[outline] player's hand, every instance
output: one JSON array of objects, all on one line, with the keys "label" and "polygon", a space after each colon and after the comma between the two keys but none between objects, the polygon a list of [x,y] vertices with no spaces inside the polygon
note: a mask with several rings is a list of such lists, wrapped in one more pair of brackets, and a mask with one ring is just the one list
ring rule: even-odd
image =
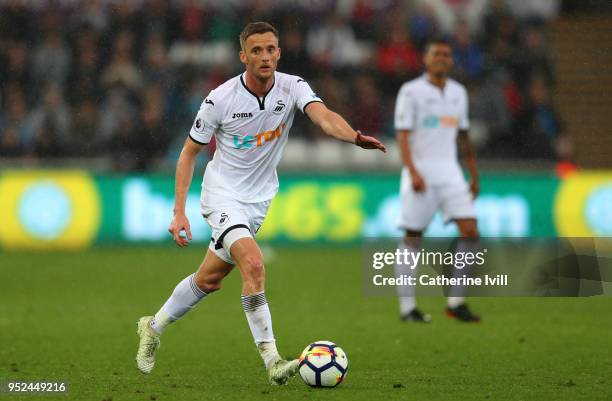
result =
[{"label": "player's hand", "polygon": [[[173,219],[168,230],[171,235],[172,235],[175,242],[178,246],[183,247],[188,246],[190,240],[192,240],[192,235],[190,229],[190,224],[187,217],[184,213],[176,213]],[[186,237],[182,236],[180,232],[185,231]]]},{"label": "player's hand", "polygon": [[386,147],[379,140],[375,138],[370,136],[362,135],[361,131],[357,130],[357,136],[355,139],[355,145],[356,145],[364,149],[378,149],[386,153]]},{"label": "player's hand", "polygon": [[413,190],[418,193],[424,193],[426,189],[426,185],[424,180],[420,174],[418,172],[414,171],[415,172],[411,172],[411,176],[412,186]]},{"label": "player's hand", "polygon": [[479,194],[480,190],[479,185],[479,181],[477,180],[471,180],[470,185],[470,192],[471,192],[474,199],[476,199]]}]

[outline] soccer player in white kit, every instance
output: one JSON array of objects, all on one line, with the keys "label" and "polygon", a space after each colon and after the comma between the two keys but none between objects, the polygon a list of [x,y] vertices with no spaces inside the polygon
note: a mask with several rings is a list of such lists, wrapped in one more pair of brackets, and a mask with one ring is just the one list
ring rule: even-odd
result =
[{"label": "soccer player in white kit", "polygon": [[364,148],[385,150],[384,145],[376,139],[353,130],[341,116],[329,110],[302,78],[275,71],[281,54],[277,29],[263,21],[247,24],[240,36],[240,61],[247,67],[245,72],[227,81],[215,89],[204,99],[180,155],[176,168],[174,217],[169,229],[176,243],[183,248],[192,238],[189,221],[185,215],[186,198],[198,152],[215,136],[217,141],[217,148],[212,160],[206,167],[202,186],[201,212],[212,229],[212,239],[206,256],[196,272],[182,280],[156,315],[142,317],[138,323],[139,346],[136,358],[139,371],[150,374],[154,366],[160,335],[166,326],[180,318],[206,296],[220,289],[222,280],[237,266],[242,278],[242,305],[257,348],[262,358],[271,384],[283,384],[297,372],[298,360],[283,360],[277,351],[270,312],[264,290],[265,273],[262,253],[254,238],[264,220],[272,199],[278,191],[277,165],[280,160],[296,110],[302,111],[328,135]]},{"label": "soccer player in white kit", "polygon": [[[448,77],[453,62],[451,45],[443,40],[435,40],[427,44],[424,56],[425,74],[402,85],[398,93],[395,110],[395,127],[403,164],[400,187],[402,208],[400,215],[400,228],[405,231],[405,237],[400,244],[401,249],[416,253],[420,248],[422,235],[437,210],[441,210],[446,221],[454,221],[457,225],[461,238],[455,251],[470,251],[476,246],[479,235],[473,199],[479,194],[479,184],[475,155],[468,136],[469,123],[468,116],[468,95],[463,85]],[[429,322],[431,317],[417,309],[413,286],[400,286],[397,291],[400,298],[400,316],[404,321]],[[481,320],[465,305],[462,288],[449,296],[446,314],[461,321],[474,322]],[[395,268],[397,276],[405,275],[416,277],[418,267],[399,263]],[[457,143],[463,155],[471,178],[470,184],[466,183],[457,155]],[[463,268],[455,273],[468,273],[468,268]]]}]

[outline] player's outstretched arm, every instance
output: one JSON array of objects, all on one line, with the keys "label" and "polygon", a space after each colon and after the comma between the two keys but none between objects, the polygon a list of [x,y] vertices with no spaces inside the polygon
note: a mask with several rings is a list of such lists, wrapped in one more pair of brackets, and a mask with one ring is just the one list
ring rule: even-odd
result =
[{"label": "player's outstretched arm", "polygon": [[[176,168],[175,185],[175,195],[174,216],[168,231],[172,234],[175,242],[181,247],[185,247],[192,238],[189,221],[186,216],[185,211],[186,200],[188,191],[192,178],[198,153],[204,146],[195,142],[191,138],[187,138],[179,157]],[[179,235],[184,229],[186,238]]]},{"label": "player's outstretched arm", "polygon": [[305,112],[311,120],[323,130],[327,134],[345,142],[353,143],[365,149],[378,149],[386,153],[386,147],[377,139],[370,136],[362,135],[360,131],[355,131],[346,121],[342,116],[330,110],[322,102],[312,102],[306,106]]},{"label": "player's outstretched arm", "polygon": [[467,130],[460,130],[458,134],[458,143],[460,152],[464,159],[471,178],[470,183],[470,189],[474,198],[478,197],[479,191],[479,179],[476,160],[476,155],[469,137]]}]

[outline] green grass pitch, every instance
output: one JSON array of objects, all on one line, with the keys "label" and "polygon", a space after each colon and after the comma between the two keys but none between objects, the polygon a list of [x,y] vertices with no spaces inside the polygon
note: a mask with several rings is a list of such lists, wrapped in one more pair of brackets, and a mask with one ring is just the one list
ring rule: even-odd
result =
[{"label": "green grass pitch", "polygon": [[434,316],[432,325],[401,324],[398,319],[396,299],[367,297],[360,292],[360,248],[277,248],[275,257],[267,266],[267,289],[278,346],[283,355],[296,356],[311,341],[322,339],[335,341],[347,351],[350,369],[344,383],[334,389],[310,389],[297,377],[284,387],[268,386],[262,363],[255,349],[240,303],[240,277],[236,271],[226,279],[223,289],[207,298],[182,320],[169,327],[163,336],[155,370],[147,377],[138,372],[133,361],[137,345],[136,318],[156,312],[178,281],[196,268],[203,254],[203,246],[184,250],[168,247],[100,248],[82,253],[0,253],[0,380],[67,380],[71,386],[68,396],[0,395],[0,400],[200,400],[570,400],[608,400],[612,398],[612,299],[601,297],[578,299],[494,298],[470,300],[473,309],[484,316],[481,325],[467,325],[447,320],[443,314],[443,298],[421,298],[420,306]]}]

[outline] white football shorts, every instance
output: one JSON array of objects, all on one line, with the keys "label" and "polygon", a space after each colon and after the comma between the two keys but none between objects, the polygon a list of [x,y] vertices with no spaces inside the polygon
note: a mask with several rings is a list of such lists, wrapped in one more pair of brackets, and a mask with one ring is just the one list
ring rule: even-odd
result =
[{"label": "white football shorts", "polygon": [[467,184],[464,180],[455,183],[439,185],[426,186],[426,191],[421,193],[415,192],[412,188],[411,182],[405,182],[402,183],[401,194],[401,207],[399,227],[403,230],[424,231],[431,221],[436,211],[441,210],[445,223],[458,219],[477,218],[472,195]]},{"label": "white football shorts", "polygon": [[236,241],[241,238],[249,237],[254,238],[257,232],[263,223],[269,208],[271,200],[255,203],[247,203],[216,195],[206,194],[202,196],[201,205],[201,213],[211,228],[212,231],[211,242],[208,248],[223,260],[231,264],[235,264],[230,254],[231,245]]}]

